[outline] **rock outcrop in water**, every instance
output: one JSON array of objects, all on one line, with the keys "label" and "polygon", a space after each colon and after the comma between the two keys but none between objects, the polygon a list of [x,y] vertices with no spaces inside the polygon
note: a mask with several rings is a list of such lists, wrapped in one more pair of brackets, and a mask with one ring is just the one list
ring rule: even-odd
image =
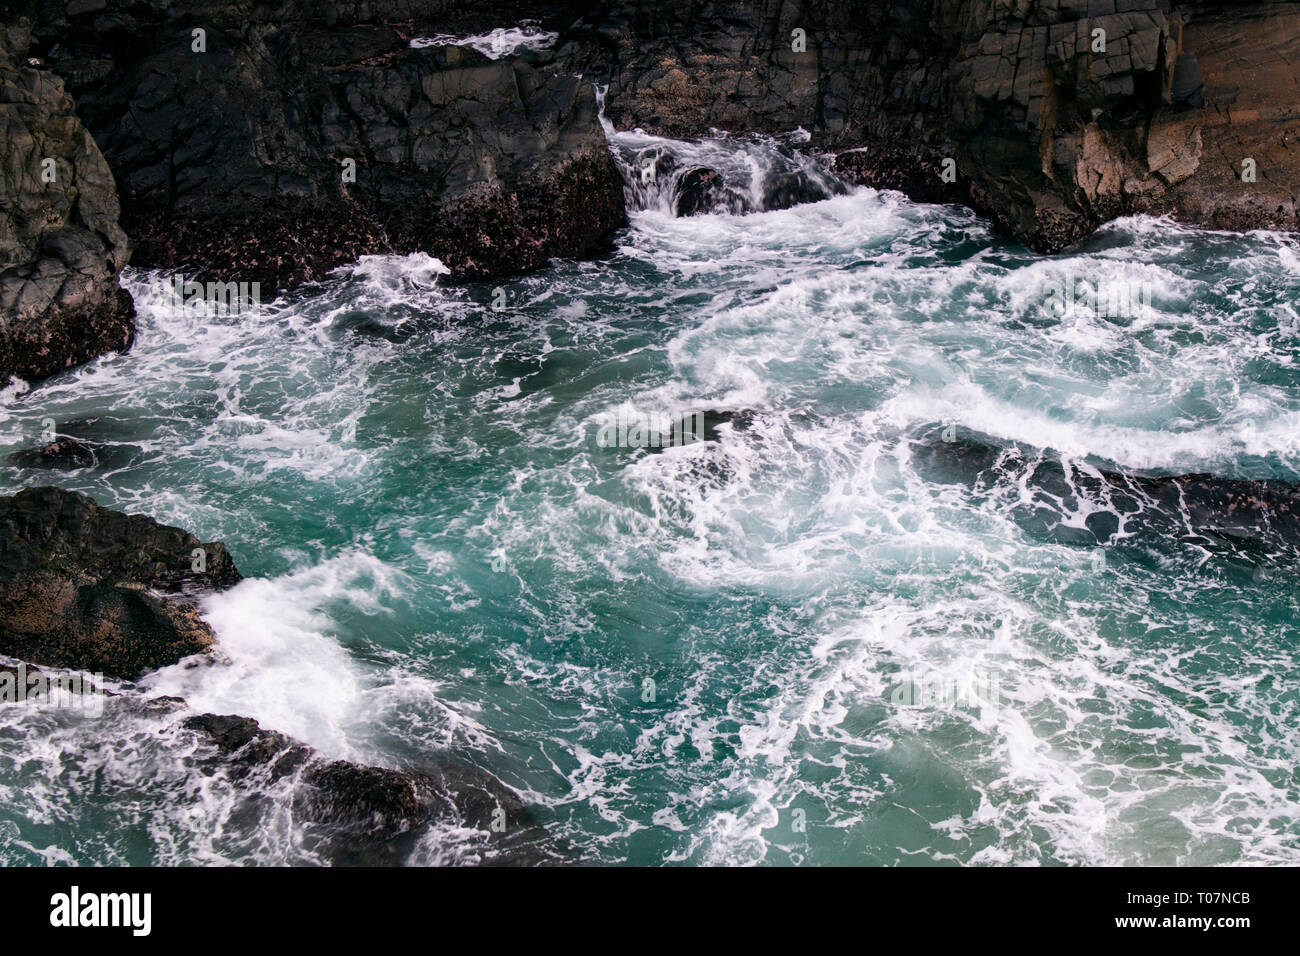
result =
[{"label": "rock outcrop in water", "polygon": [[[87,496],[43,486],[0,498],[0,654],[31,663],[131,679],[212,648],[216,637],[191,603],[196,594],[230,587],[242,579],[223,544],[202,542],[194,536],[139,515],[128,515],[100,507]],[[250,784],[255,776],[262,785],[291,781],[294,810],[303,820],[323,826],[331,854],[349,862],[367,861],[391,841],[434,820],[453,820],[458,824],[511,835],[526,844],[525,809],[517,795],[489,774],[439,757],[425,770],[408,772],[325,759],[310,747],[242,716],[203,714],[184,719],[184,728],[202,735],[214,751],[200,766]],[[40,666],[12,669],[0,663],[0,671],[28,685],[42,680]],[[164,712],[185,706],[175,698],[156,698],[143,703]],[[195,568],[195,550],[204,552],[203,569]],[[87,693],[106,693],[86,684]]]},{"label": "rock outcrop in water", "polygon": [[145,516],[125,514],[100,507],[89,497],[51,487],[38,487],[0,498],[0,652],[39,665],[74,668],[129,679],[211,648],[215,637],[186,595],[233,586],[241,578],[226,548],[219,542],[206,543],[180,529],[164,526]]},{"label": "rock outcrop in water", "polygon": [[1092,545],[1114,543],[1139,534],[1149,540],[1192,541],[1209,550],[1247,552],[1258,556],[1281,553],[1300,556],[1300,487],[1281,481],[1228,479],[1208,474],[1161,476],[1101,469],[1043,452],[1027,454],[1015,446],[1003,450],[966,437],[920,443],[913,452],[928,477],[941,481],[959,482],[991,494],[1005,492],[1019,516],[1054,539],[1073,544]]},{"label": "rock outcrop in water", "polygon": [[457,824],[492,832],[520,834],[525,821],[525,807],[517,795],[490,775],[470,767],[442,762],[422,771],[402,771],[324,759],[311,748],[284,735],[261,728],[257,722],[247,717],[205,714],[185,719],[184,726],[203,735],[216,749],[221,766],[238,780],[257,775],[266,784],[293,777],[295,810],[304,820],[329,825],[337,852],[373,852],[376,841],[391,840],[435,820],[454,820]]},{"label": "rock outcrop in water", "polygon": [[0,139],[4,158],[0,166],[0,347],[0,385],[14,375],[32,382],[109,351],[128,348],[134,336],[134,309],[130,295],[118,286],[117,276],[127,259],[127,239],[118,222],[119,210],[113,176],[101,152],[75,112],[62,78],[24,64],[28,36],[22,25],[0,22]]}]

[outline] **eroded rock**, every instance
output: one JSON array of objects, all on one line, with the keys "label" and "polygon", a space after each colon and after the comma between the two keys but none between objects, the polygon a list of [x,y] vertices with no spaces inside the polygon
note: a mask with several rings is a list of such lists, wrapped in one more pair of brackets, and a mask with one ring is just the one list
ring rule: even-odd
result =
[{"label": "eroded rock", "polygon": [[127,258],[127,239],[118,222],[119,208],[113,177],[103,155],[75,112],[73,101],[57,74],[25,64],[29,36],[24,21],[0,23],[0,134],[5,160],[0,166],[0,385],[13,375],[32,382],[110,351],[128,348],[134,336],[134,308],[130,295],[120,288],[116,279]]},{"label": "eroded rock", "polygon": [[964,202],[1039,251],[1058,251],[1114,217],[1138,213],[1169,214],[1188,222],[1219,228],[1296,227],[1300,171],[1292,152],[1300,131],[1300,62],[1291,50],[1300,22],[1295,4],[1199,0],[894,0],[860,4],[756,0],[717,11],[615,3],[587,13],[573,25],[557,55],[610,78],[606,109],[613,124],[679,138],[703,137],[713,129],[777,134],[800,128],[811,133],[810,148],[837,152],[836,174],[863,185],[900,189],[921,202]]},{"label": "eroded rock", "polygon": [[210,648],[215,640],[211,629],[200,618],[191,600],[199,592],[233,586],[241,577],[223,543],[203,541],[180,529],[164,526],[145,516],[125,514],[100,507],[90,497],[50,487],[38,487],[0,498],[0,652],[35,664],[73,668],[128,679]]},{"label": "eroded rock", "polygon": [[[293,2],[265,8],[197,2],[161,5],[108,1],[103,9],[78,11],[32,0],[34,31],[52,69],[65,77],[118,179],[135,266],[181,268],[187,279],[259,282],[264,295],[316,278],[364,254],[425,252],[441,259],[457,278],[479,278],[535,270],[553,257],[580,257],[602,247],[610,232],[625,222],[622,184],[600,129],[592,81],[512,55],[493,60],[469,46],[410,47],[411,36],[455,29],[434,5],[383,3],[357,10]],[[408,21],[422,14],[439,20],[424,30]],[[195,49],[194,29],[204,30],[201,52]]]},{"label": "eroded rock", "polygon": [[336,852],[354,852],[366,846],[372,854],[377,844],[398,839],[435,820],[490,832],[528,838],[527,809],[517,794],[491,775],[447,758],[435,758],[426,769],[406,771],[324,759],[313,749],[282,734],[261,728],[257,721],[241,716],[204,714],[185,719],[183,726],[202,735],[215,749],[216,768],[226,768],[237,780],[257,777],[264,785],[292,779],[294,810],[306,821],[327,826]]},{"label": "eroded rock", "polygon": [[1208,474],[1154,475],[1091,467],[1042,450],[1023,450],[1018,447],[999,448],[965,436],[948,441],[928,441],[914,447],[914,458],[930,479],[965,484],[982,493],[1004,494],[1023,522],[1057,541],[1088,546],[1115,542],[1137,535],[1148,541],[1193,541],[1213,549],[1260,555],[1270,553],[1300,556],[1300,487],[1284,481],[1231,479]]}]

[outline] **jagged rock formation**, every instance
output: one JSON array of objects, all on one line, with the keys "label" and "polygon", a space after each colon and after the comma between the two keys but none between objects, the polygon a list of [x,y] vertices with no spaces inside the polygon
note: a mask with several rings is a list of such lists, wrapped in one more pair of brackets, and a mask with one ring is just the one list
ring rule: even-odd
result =
[{"label": "jagged rock formation", "polygon": [[[7,220],[0,302],[21,320],[6,319],[0,373],[47,374],[131,339],[126,300],[110,280],[125,259],[107,174],[59,86],[60,77],[116,176],[136,265],[184,268],[188,279],[259,282],[266,293],[314,278],[365,253],[423,251],[441,258],[456,278],[480,278],[534,269],[552,257],[591,255],[624,220],[620,177],[600,132],[592,83],[608,82],[607,113],[616,126],[692,138],[717,127],[735,132],[808,130],[812,148],[837,152],[837,171],[850,181],[904,190],[918,200],[965,202],[1035,249],[1055,251],[1116,216],[1147,211],[1219,228],[1296,227],[1300,171],[1291,149],[1300,129],[1300,9],[1280,0],[885,0],[851,4],[829,0],[674,0],[664,3],[487,2],[469,10],[449,0],[380,0],[358,5],[292,0],[265,5],[211,0],[0,0],[0,18],[37,66],[4,65],[5,115],[55,127],[69,173],[58,200],[34,191],[32,147],[4,181],[22,215]],[[525,17],[537,17],[558,36],[552,47],[491,57],[464,44],[410,48],[411,38],[516,25]],[[703,178],[687,212],[717,206]],[[811,198],[794,189],[782,202]]]},{"label": "jagged rock formation", "polygon": [[311,748],[284,735],[261,728],[255,720],[238,716],[204,714],[185,719],[184,727],[202,734],[216,749],[221,766],[239,779],[258,774],[268,783],[295,777],[295,808],[306,820],[330,824],[336,839],[346,835],[367,843],[404,834],[434,819],[454,819],[461,825],[496,832],[516,831],[525,823],[526,808],[517,795],[490,775],[469,767],[443,762],[422,771],[404,771],[360,765],[342,760],[325,760]]},{"label": "jagged rock formation", "polygon": [[[216,637],[191,603],[198,592],[227,588],[242,579],[225,547],[138,515],[128,515],[100,507],[87,496],[43,486],[0,498],[0,653],[24,662],[130,679],[211,648]],[[364,861],[395,839],[439,818],[491,832],[512,833],[522,854],[532,837],[523,829],[527,811],[517,795],[487,773],[438,756],[422,771],[402,771],[326,759],[304,744],[241,716],[203,714],[184,718],[184,729],[200,734],[211,750],[196,757],[201,770],[267,786],[283,781],[290,784],[295,813],[306,822],[323,825],[330,852],[345,860]],[[0,664],[0,678],[7,680],[0,704],[20,705],[47,692],[48,677],[39,666]],[[86,682],[84,693],[109,695],[123,706],[144,706],[163,714],[183,710],[183,700],[113,695]],[[204,568],[194,569],[195,549],[205,552]]]},{"label": "jagged rock formation", "polygon": [[[625,221],[620,180],[600,127],[592,84],[562,70],[537,68],[523,57],[491,58],[466,46],[409,47],[417,26],[384,24],[376,12],[366,21],[327,4],[285,3],[276,8],[212,2],[151,3],[31,3],[34,29],[48,64],[67,79],[83,114],[120,180],[125,226],[133,241],[135,266],[185,267],[189,279],[260,282],[264,292],[300,283],[367,253],[424,251],[441,259],[458,279],[534,270],[553,256],[585,256]],[[445,4],[405,4],[433,15]]]},{"label": "jagged rock formation", "polygon": [[[1283,481],[1229,479],[1207,474],[1153,475],[1087,467],[1042,450],[1001,449],[972,438],[921,442],[912,451],[917,462],[933,480],[964,483],[983,493],[1004,494],[1013,512],[1029,525],[1052,538],[1066,543],[1091,545],[1120,542],[1133,537],[1139,541],[1192,542],[1202,549],[1244,554],[1300,556],[1300,488]],[[1025,500],[1025,490],[1032,492],[1032,500]]]},{"label": "jagged rock formation", "polygon": [[74,668],[129,679],[211,648],[214,634],[185,595],[228,587],[241,579],[223,543],[202,541],[185,531],[161,525],[146,516],[125,514],[100,507],[89,497],[51,487],[38,487],[0,498],[0,652],[39,665]]},{"label": "jagged rock formation", "polygon": [[108,351],[128,348],[134,334],[132,298],[118,286],[117,276],[127,259],[127,239],[118,222],[119,207],[112,174],[98,147],[74,111],[73,102],[59,76],[25,65],[28,37],[22,24],[0,22],[0,140],[3,144],[3,161],[0,165],[0,385],[15,375],[31,382]]},{"label": "jagged rock formation", "polygon": [[1294,52],[1300,14],[1293,4],[1166,2],[1159,0],[1064,0],[1034,4],[1022,2],[982,4],[990,22],[976,41],[968,31],[955,68],[961,81],[952,100],[960,164],[971,178],[972,204],[990,211],[1015,234],[1042,248],[1058,249],[1115,216],[1139,212],[1171,213],[1194,223],[1225,228],[1296,227],[1300,168],[1286,141],[1300,131],[1300,66]]},{"label": "jagged rock formation", "polygon": [[[802,127],[813,134],[813,146],[841,152],[836,171],[863,184],[902,189],[919,200],[966,202],[1036,249],[1055,251],[1117,215],[1167,212],[1189,222],[1223,228],[1296,227],[1300,169],[1292,147],[1300,132],[1300,13],[1295,4],[1260,0],[892,0],[863,4],[757,1],[720,4],[605,4],[569,29],[561,55],[611,77],[606,110],[615,124],[678,137],[702,136],[711,128],[776,132]],[[955,160],[956,180],[945,183],[943,159]]]}]

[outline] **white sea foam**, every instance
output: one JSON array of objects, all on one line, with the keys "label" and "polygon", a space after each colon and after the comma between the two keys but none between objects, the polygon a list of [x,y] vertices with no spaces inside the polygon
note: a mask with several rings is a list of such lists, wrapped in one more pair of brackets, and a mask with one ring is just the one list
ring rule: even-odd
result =
[{"label": "white sea foam", "polygon": [[519,26],[497,28],[482,34],[467,35],[439,34],[433,36],[412,38],[409,45],[413,48],[422,48],[438,46],[469,46],[493,60],[524,50],[539,52],[550,48],[558,38],[558,33],[542,30],[537,21],[524,20]]},{"label": "white sea foam", "polygon": [[[192,710],[245,714],[333,755],[403,767],[449,749],[494,769],[545,810],[549,834],[585,859],[612,862],[1294,863],[1296,723],[1283,693],[1299,672],[1284,582],[1247,588],[1227,563],[1175,541],[1144,541],[1142,560],[1062,544],[1019,516],[1037,494],[1026,479],[1003,498],[932,480],[912,448],[943,424],[1075,464],[1260,476],[1295,473],[1300,417],[1294,387],[1296,246],[1287,236],[1214,234],[1148,218],[1122,221],[1063,255],[1045,259],[996,241],[972,214],[861,189],[783,211],[674,218],[668,192],[646,193],[612,258],[503,282],[510,307],[491,309],[491,289],[438,284],[446,269],[432,256],[367,257],[307,294],[264,305],[262,314],[196,322],[151,296],[147,274],[127,274],[142,315],[138,344],[39,387],[0,395],[7,454],[45,419],[91,419],[122,461],[65,478],[110,503],[226,540],[251,579],[203,604],[221,645],[214,661],[160,671],[145,687],[186,697]],[[317,860],[278,793],[251,833],[239,827],[239,788],[186,764],[191,741],[170,717],[79,728],[6,712],[0,795],[16,817],[0,819],[0,848],[17,859],[71,860],[22,825],[77,815],[74,788],[107,778],[159,859],[171,862]],[[599,447],[593,436],[611,408],[734,412],[715,440],[661,450]],[[623,150],[674,147],[685,162],[726,166],[747,190],[786,161],[785,143],[719,137],[695,145],[609,131]],[[1120,316],[1078,306],[1058,316],[1042,308],[1047,285],[1074,279],[1150,285],[1150,309]],[[491,852],[482,832],[440,826],[421,837],[413,862],[478,862]],[[898,703],[905,681],[951,688],[997,677],[996,707]],[[79,847],[79,859],[116,863],[130,852],[107,837]],[[1083,503],[1062,520],[1077,531],[1099,505]],[[25,788],[29,764],[51,780]]]}]

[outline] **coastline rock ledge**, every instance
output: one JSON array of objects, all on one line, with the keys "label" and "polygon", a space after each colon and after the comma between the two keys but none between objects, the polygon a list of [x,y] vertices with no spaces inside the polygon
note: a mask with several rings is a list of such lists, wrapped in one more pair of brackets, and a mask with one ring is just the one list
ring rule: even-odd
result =
[{"label": "coastline rock ledge", "polygon": [[103,508],[87,496],[52,487],[34,487],[0,499],[0,652],[34,664],[91,671],[127,681],[212,647],[215,637],[186,596],[229,587],[242,579],[224,545],[219,542],[206,543],[180,529],[164,526],[143,515],[129,515]]},{"label": "coastline rock ledge", "polygon": [[20,63],[29,42],[24,23],[6,25],[0,18],[0,193],[0,386],[13,375],[32,382],[107,352],[128,348],[134,337],[134,308],[131,296],[117,284],[118,274],[127,261],[127,238],[118,221],[119,203],[112,173],[98,146],[77,115],[61,77]]}]

